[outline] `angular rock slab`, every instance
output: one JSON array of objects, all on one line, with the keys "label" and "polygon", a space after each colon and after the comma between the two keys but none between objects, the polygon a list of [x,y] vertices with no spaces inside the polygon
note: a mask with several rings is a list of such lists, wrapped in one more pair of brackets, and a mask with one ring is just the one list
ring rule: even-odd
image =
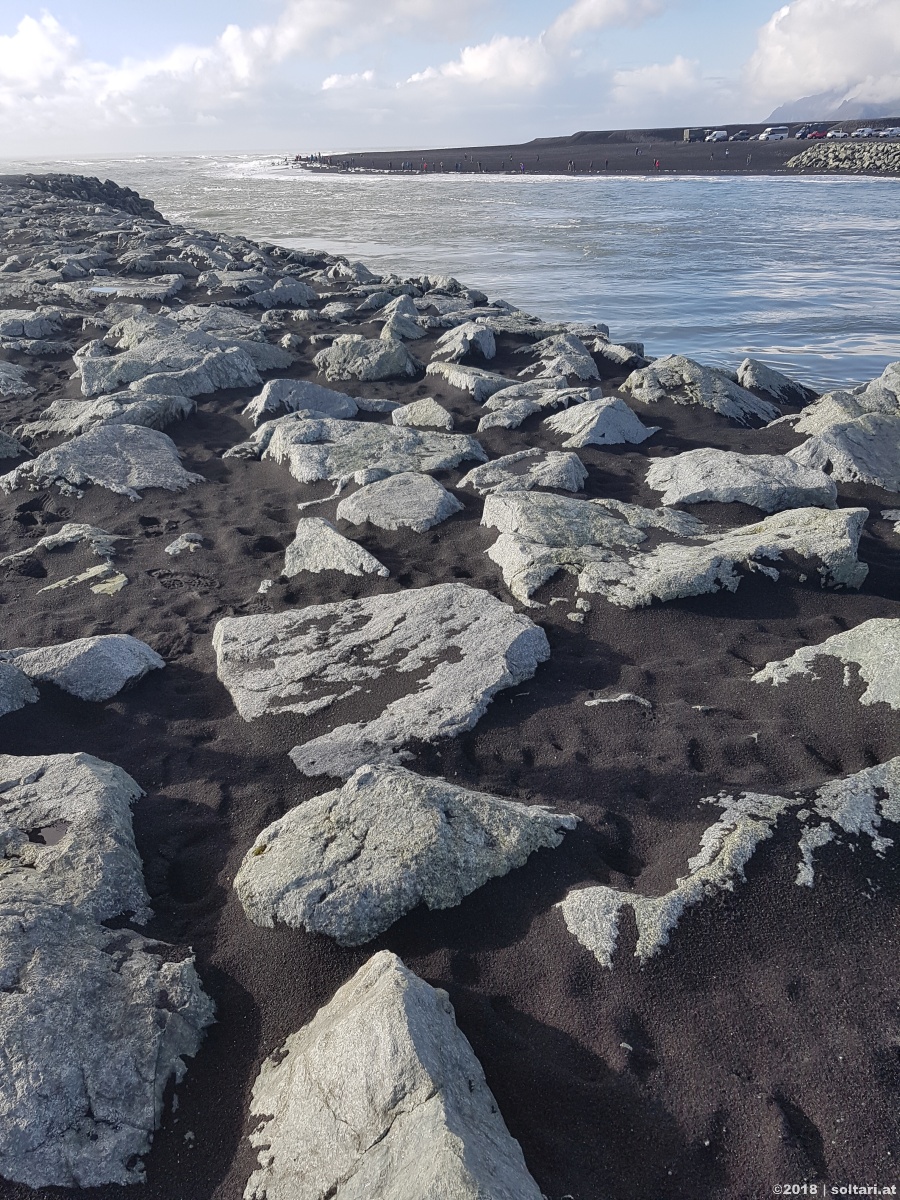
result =
[{"label": "angular rock slab", "polygon": [[284,575],[290,579],[303,572],[320,573],[327,570],[334,570],[356,577],[366,574],[375,574],[387,578],[390,572],[376,558],[363,548],[344,536],[327,520],[320,518],[304,518],[299,521],[294,540],[286,549]]},{"label": "angular rock slab", "polygon": [[529,417],[546,409],[556,409],[603,399],[601,388],[567,388],[565,376],[558,376],[536,382],[520,383],[504,388],[490,396],[483,404],[490,412],[479,421],[478,432],[493,428],[517,428]]},{"label": "angular rock slab", "polygon": [[0,397],[25,397],[33,394],[35,389],[27,383],[27,374],[24,368],[8,362],[2,361],[0,365]]},{"label": "angular rock slab", "polygon": [[212,635],[219,678],[229,691],[241,716],[248,721],[271,713],[292,712],[305,716],[321,711],[386,678],[393,689],[407,684],[406,694],[388,704],[377,717],[340,726],[290,752],[295,765],[305,774],[347,778],[361,765],[395,760],[409,741],[453,737],[475,725],[496,693],[530,678],[551,653],[544,631],[486,592],[460,584],[443,585],[324,605],[284,613],[220,620]]},{"label": "angular rock slab", "polygon": [[50,682],[81,700],[99,702],[108,700],[152,670],[165,667],[165,660],[143,642],[129,635],[99,635],[47,647],[0,650],[0,661],[13,664],[33,681]]},{"label": "angular rock slab", "polygon": [[590,445],[622,444],[626,443],[641,444],[661,428],[645,426],[631,409],[619,398],[593,400],[569,408],[546,419],[543,424],[553,432],[571,435],[563,442],[563,446],[576,448]]},{"label": "angular rock slab", "polygon": [[288,1039],[277,1055],[264,1062],[253,1089],[250,1114],[265,1123],[249,1136],[253,1146],[260,1149],[259,1166],[246,1185],[245,1200],[420,1200],[471,1200],[541,1200],[541,1193],[528,1171],[519,1145],[509,1133],[470,1045],[456,1025],[448,995],[419,979],[392,953],[384,951],[374,956],[305,1027]]},{"label": "angular rock slab", "polygon": [[403,472],[367,485],[340,502],[337,508],[337,518],[355,524],[370,523],[384,529],[393,530],[406,527],[420,533],[434,527],[463,509],[461,502],[429,475],[413,472]]},{"label": "angular rock slab", "polygon": [[145,793],[132,778],[116,766],[82,753],[21,757],[0,754],[0,902],[12,903],[22,899],[64,906],[100,922],[130,911],[139,923],[149,917],[148,898],[132,830],[131,804]]},{"label": "angular rock slab", "polygon": [[39,699],[39,694],[25,674],[17,668],[9,664],[0,662],[0,717],[19,710],[27,704],[35,702]]},{"label": "angular rock slab", "polygon": [[461,788],[440,779],[424,778],[395,765],[362,766],[341,788],[302,804],[261,832],[233,882],[249,919],[269,928],[280,922],[332,937],[343,946],[359,945],[371,940],[420,903],[433,910],[452,907],[489,880],[523,865],[531,854],[542,847],[555,848],[578,819]]},{"label": "angular rock slab", "polygon": [[526,491],[536,488],[554,488],[576,492],[581,490],[588,477],[588,472],[576,454],[532,448],[496,459],[473,469],[460,479],[457,488],[469,487],[480,495],[510,491]]},{"label": "angular rock slab", "polygon": [[426,367],[426,374],[443,380],[450,386],[457,389],[470,392],[477,403],[482,403],[496,393],[509,387],[512,382],[508,377],[478,368],[451,362],[433,361]]},{"label": "angular rock slab", "polygon": [[316,355],[314,361],[317,368],[329,381],[357,379],[364,381],[379,381],[398,378],[414,378],[420,370],[420,365],[410,354],[402,342],[394,339],[380,339],[368,340],[359,335],[354,334],[338,337],[331,346]]},{"label": "angular rock slab", "polygon": [[0,430],[0,459],[7,458],[15,458],[24,455],[28,453],[27,449],[14,437]]},{"label": "angular rock slab", "polygon": [[834,481],[817,468],[807,467],[784,455],[748,455],[708,448],[704,448],[654,460],[650,465],[645,481],[651,489],[663,492],[662,503],[666,505],[690,504],[705,502],[739,502],[770,512],[791,508],[818,506],[835,509],[837,502],[837,489]]},{"label": "angular rock slab", "polygon": [[196,408],[195,402],[187,397],[178,395],[140,396],[134,393],[119,393],[114,396],[85,401],[56,400],[42,412],[37,420],[23,424],[17,432],[29,438],[40,438],[60,435],[70,437],[78,436],[98,426],[113,424],[125,424],[161,430],[174,422],[192,415]]},{"label": "angular rock slab", "polygon": [[[324,480],[347,483],[352,477],[357,483],[366,484],[396,474],[413,471],[425,472],[450,469],[465,460],[485,461],[487,456],[480,444],[469,436],[439,433],[371,423],[319,419],[307,420],[297,417],[277,421],[262,456],[280,462],[288,461],[291,473],[299,482],[308,483]],[[256,434],[268,432],[264,424]]]},{"label": "angular rock slab", "polygon": [[743,360],[737,371],[737,383],[745,389],[761,392],[779,404],[802,405],[806,404],[815,398],[816,394],[813,390],[796,382],[786,375],[758,361],[748,357]]},{"label": "angular rock slab", "polygon": [[467,322],[448,331],[438,340],[434,354],[435,359],[443,359],[450,362],[457,362],[472,353],[477,353],[487,360],[493,359],[496,355],[496,341],[493,331],[484,325],[473,322]]},{"label": "angular rock slab", "polygon": [[599,372],[596,364],[581,339],[570,332],[549,336],[531,346],[522,347],[517,354],[537,354],[541,362],[531,365],[520,372],[520,376],[537,373],[537,378],[562,376],[566,377],[573,376],[584,381],[599,379]]},{"label": "angular rock slab", "polygon": [[685,405],[696,405],[707,408],[742,425],[768,422],[780,416],[780,409],[767,401],[761,400],[717,370],[703,366],[685,357],[674,355],[660,358],[648,366],[632,373],[623,384],[621,389],[643,403],[658,403],[668,401]]},{"label": "angular rock slab", "polygon": [[184,1059],[195,1055],[214,1014],[213,1004],[203,992],[191,958],[171,962],[172,951],[125,929],[110,930],[63,906],[6,898],[0,900],[0,1037],[5,1065],[0,1077],[0,1176],[33,1187],[75,1188],[144,1182],[145,1176],[140,1156],[147,1152],[162,1115],[164,1095],[171,1080],[180,1081],[186,1069]]},{"label": "angular rock slab", "polygon": [[836,634],[819,644],[803,647],[784,660],[769,662],[751,678],[756,683],[767,682],[777,686],[797,676],[815,679],[814,664],[818,658],[835,657],[845,665],[845,686],[851,682],[850,666],[857,666],[860,678],[868,685],[858,701],[864,705],[883,702],[895,709],[900,709],[900,619],[873,618],[852,629]]},{"label": "angular rock slab", "polygon": [[410,426],[418,428],[427,428],[440,429],[450,432],[453,428],[454,422],[451,414],[431,397],[424,397],[409,404],[400,406],[392,411],[391,417],[392,423],[396,426]]},{"label": "angular rock slab", "polygon": [[115,556],[116,550],[114,543],[123,539],[121,535],[113,535],[102,529],[81,523],[66,523],[56,532],[45,536],[23,549],[0,559],[0,566],[29,557],[36,551],[40,549],[51,551],[64,546],[84,542],[96,556],[109,560]]},{"label": "angular rock slab", "polygon": [[64,444],[46,451],[0,478],[0,490],[10,492],[23,487],[40,490],[55,484],[63,491],[74,491],[90,483],[129,497],[133,502],[142,499],[138,489],[157,488],[174,491],[205,481],[203,476],[185,470],[180,461],[177,448],[168,436],[156,430],[124,424],[100,426]]},{"label": "angular rock slab", "polygon": [[833,478],[840,481],[865,483],[900,493],[900,414],[867,413],[853,420],[831,425],[788,453],[789,458],[807,467],[828,470]]},{"label": "angular rock slab", "polygon": [[242,410],[242,415],[249,417],[256,426],[265,418],[284,412],[310,411],[335,419],[352,419],[357,415],[358,407],[354,399],[344,394],[307,381],[287,379],[270,380],[258,395]]}]

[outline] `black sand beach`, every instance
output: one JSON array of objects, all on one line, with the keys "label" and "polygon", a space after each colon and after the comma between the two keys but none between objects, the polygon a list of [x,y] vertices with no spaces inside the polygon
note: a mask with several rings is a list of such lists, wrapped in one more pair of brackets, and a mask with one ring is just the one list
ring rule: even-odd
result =
[{"label": "black sand beach", "polygon": [[[900,618],[900,539],[880,512],[897,506],[897,495],[862,483],[839,484],[839,505],[871,510],[858,551],[870,574],[859,591],[825,589],[807,563],[787,561],[780,580],[747,573],[737,589],[630,610],[594,597],[583,625],[571,622],[576,580],[560,573],[536,593],[541,609],[522,610],[485,552],[497,535],[479,524],[484,501],[469,491],[456,492],[465,510],[425,534],[352,526],[336,519],[337,499],[313,509],[389,567],[390,579],[330,573],[278,579],[302,502],[330,494],[330,484],[299,484],[282,463],[220,457],[253,431],[241,411],[259,387],[200,395],[196,414],[166,427],[187,467],[207,480],[181,493],[149,489],[138,503],[94,485],[79,499],[52,489],[0,493],[0,552],[12,554],[65,522],[85,522],[124,537],[114,563],[131,581],[114,596],[41,588],[96,563],[84,545],[37,553],[0,577],[3,646],[41,646],[101,633],[130,633],[158,651],[168,664],[109,702],[88,704],[42,683],[39,702],[0,718],[0,751],[18,756],[86,752],[124,768],[147,793],[134,807],[134,829],[155,916],[143,933],[195,953],[198,974],[218,1013],[146,1158],[147,1184],[78,1189],[88,1200],[239,1200],[256,1161],[247,1139],[249,1093],[261,1064],[379,949],[390,949],[429,984],[446,989],[529,1169],[548,1200],[757,1200],[785,1184],[898,1183],[900,880],[896,847],[880,858],[867,837],[842,837],[818,852],[815,888],[796,887],[798,819],[789,813],[749,861],[745,881],[689,909],[659,954],[642,966],[634,956],[635,922],[626,910],[613,969],[606,969],[569,933],[557,905],[574,888],[601,883],[655,897],[674,886],[713,818],[701,799],[743,790],[791,796],[890,759],[898,750],[900,714],[885,704],[859,705],[863,684],[832,660],[776,689],[749,682],[755,669],[874,617]],[[416,746],[413,771],[581,818],[573,834],[445,911],[414,910],[372,943],[350,950],[297,929],[256,927],[247,919],[231,883],[261,828],[336,783],[299,774],[286,751],[332,727],[328,713],[242,721],[219,679],[210,637],[217,620],[462,581],[531,616],[547,633],[552,655],[523,686],[499,693],[475,728],[457,738]],[[589,472],[583,495],[656,507],[660,497],[643,482],[648,461],[701,447],[781,455],[805,440],[787,424],[747,429],[701,407],[628,402],[662,431],[641,446],[588,446],[577,451]],[[25,366],[34,395],[2,399],[2,428],[9,432],[59,398],[82,398],[71,355],[35,359],[9,350],[5,360]],[[456,432],[473,434],[484,409],[466,393],[422,376],[406,381],[332,384],[349,395],[403,401],[431,395],[454,416]],[[358,312],[345,327],[320,318],[318,310],[353,287],[335,281],[304,324],[283,324],[303,337],[294,366],[264,375],[319,381],[310,336],[379,335],[381,325]],[[574,156],[579,169],[631,170],[634,147],[533,147],[548,172]],[[489,457],[561,444],[536,414],[519,427],[477,434]],[[648,144],[641,158],[697,173],[725,148],[672,145]],[[715,529],[759,521],[760,511],[735,503],[685,507]],[[105,298],[92,297],[66,335],[80,343],[103,336]],[[502,334],[489,369],[516,380],[527,338]],[[189,279],[171,306],[228,302],[234,292],[206,290]],[[756,143],[752,171],[779,170],[793,145]],[[171,559],[162,548],[188,530],[203,535],[203,549]],[[0,1181],[5,1200],[75,1194]],[[638,693],[653,705],[584,703],[609,689]],[[442,328],[409,346],[426,363]],[[618,396],[624,379],[604,366],[603,395]],[[469,465],[435,475],[450,491]],[[385,694],[376,687],[357,707],[375,711]],[[522,147],[481,159],[493,171]],[[323,256],[294,269],[312,271],[336,262]],[[729,155],[740,168],[749,148],[736,144]],[[6,254],[32,254],[25,239]],[[443,150],[445,170],[462,153]]]}]

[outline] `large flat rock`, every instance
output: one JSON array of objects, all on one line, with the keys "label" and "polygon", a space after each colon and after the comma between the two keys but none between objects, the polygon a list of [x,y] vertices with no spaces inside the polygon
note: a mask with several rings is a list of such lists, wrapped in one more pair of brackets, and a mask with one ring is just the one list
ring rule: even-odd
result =
[{"label": "large flat rock", "polygon": [[110,699],[151,671],[165,667],[165,660],[142,641],[129,635],[110,634],[76,639],[70,642],[38,648],[17,648],[0,650],[0,661],[13,664],[34,681],[49,682],[82,700],[99,702]]},{"label": "large flat rock", "polygon": [[409,353],[402,341],[393,338],[368,340],[356,334],[337,337],[332,345],[315,356],[315,366],[329,381],[357,379],[361,381],[379,381],[391,379],[414,378],[422,368]]},{"label": "large flat rock", "polygon": [[545,633],[532,622],[486,592],[459,583],[442,585],[270,615],[224,619],[216,625],[213,639],[219,675],[245,721],[284,711],[306,716],[331,707],[367,688],[376,692],[380,678],[392,689],[403,688],[405,694],[389,703],[372,719],[343,725],[291,751],[296,766],[306,774],[346,778],[362,764],[396,760],[410,741],[453,737],[475,725],[496,693],[531,677],[550,652]]},{"label": "large flat rock", "polygon": [[740,502],[768,512],[811,506],[835,508],[837,503],[837,489],[833,480],[818,468],[805,466],[784,455],[750,455],[705,448],[653,460],[646,475],[647,486],[663,493],[662,502],[666,505],[689,504],[705,502]]},{"label": "large flat rock", "polygon": [[577,455],[570,452],[549,451],[533,448],[501,457],[474,468],[459,480],[457,488],[470,488],[480,495],[510,491],[527,491],[536,488],[551,488],[579,492],[588,478],[588,472]]},{"label": "large flat rock", "polygon": [[257,924],[270,927],[279,922],[333,937],[340,945],[357,945],[370,941],[421,902],[431,909],[450,908],[489,880],[520,866],[540,847],[556,847],[577,819],[454,786],[443,779],[424,778],[396,765],[362,766],[342,787],[299,806],[261,832],[243,862],[234,884],[247,915]]},{"label": "large flat rock", "polygon": [[372,573],[386,578],[390,572],[377,559],[362,547],[344,536],[329,522],[321,518],[303,518],[298,523],[294,540],[286,549],[284,575],[290,579],[304,572],[318,573],[329,570],[335,570],[354,577]]},{"label": "large flat rock", "polygon": [[554,433],[568,435],[562,444],[567,447],[577,448],[589,445],[640,444],[659,431],[659,427],[646,426],[622,400],[616,397],[605,399],[593,399],[585,403],[573,406],[546,419],[543,424]]},{"label": "large flat rock", "polygon": [[337,517],[354,524],[370,523],[380,528],[394,530],[405,527],[417,532],[424,532],[446,520],[464,508],[460,501],[430,476],[416,472],[402,472],[363,487],[340,502],[337,509]]},{"label": "large flat rock", "polygon": [[764,424],[778,417],[781,411],[770,402],[758,398],[750,391],[729,379],[724,373],[701,365],[683,356],[673,355],[660,358],[648,366],[632,373],[622,385],[622,389],[639,401],[650,404],[668,402],[685,405],[695,405],[709,409],[742,425]]},{"label": "large flat rock", "polygon": [[243,415],[249,417],[256,426],[265,418],[269,419],[277,414],[302,411],[314,412],[335,419],[352,419],[357,415],[358,407],[354,399],[342,393],[305,380],[279,379],[269,381],[262,390],[243,410]]},{"label": "large flat rock", "polygon": [[250,1114],[261,1122],[249,1139],[260,1151],[259,1167],[249,1179],[244,1200],[439,1200],[541,1200],[541,1194],[527,1170],[519,1145],[509,1133],[470,1045],[457,1027],[447,993],[434,989],[409,971],[395,955],[385,951],[374,956],[305,1027],[287,1039],[279,1053],[264,1063],[254,1086]]},{"label": "large flat rock", "polygon": [[788,457],[805,467],[827,470],[834,480],[865,483],[896,492],[900,491],[900,412],[893,414],[874,412],[865,414],[848,421],[832,424],[812,436],[800,446],[790,451]]}]

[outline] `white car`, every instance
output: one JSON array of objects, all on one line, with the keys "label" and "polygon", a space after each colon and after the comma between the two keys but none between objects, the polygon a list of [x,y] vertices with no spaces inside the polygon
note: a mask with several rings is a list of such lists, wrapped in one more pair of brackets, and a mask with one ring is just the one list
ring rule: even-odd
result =
[{"label": "white car", "polygon": [[715,130],[705,137],[705,142],[728,142],[728,134],[726,130]]},{"label": "white car", "polygon": [[789,130],[787,126],[775,126],[773,127],[767,127],[759,136],[759,141],[777,141],[786,140],[789,135]]},{"label": "white car", "polygon": [[878,136],[882,138],[896,139],[900,139],[900,128],[894,127],[879,130]]},{"label": "white car", "polygon": [[871,127],[862,127],[853,131],[850,137],[860,139],[878,136],[878,131]]},{"label": "white car", "polygon": [[826,139],[844,139],[849,138],[850,135],[844,130],[835,128],[829,131],[826,135]]}]

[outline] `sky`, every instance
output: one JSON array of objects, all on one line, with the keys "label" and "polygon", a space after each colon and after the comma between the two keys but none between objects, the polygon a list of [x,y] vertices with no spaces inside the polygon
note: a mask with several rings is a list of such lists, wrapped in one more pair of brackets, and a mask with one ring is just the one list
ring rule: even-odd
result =
[{"label": "sky", "polygon": [[900,0],[792,0],[778,8],[769,0],[352,0],[48,0],[44,7],[26,0],[0,0],[0,157],[80,154],[309,152],[508,143],[593,129],[763,121],[777,106],[811,95],[876,103],[900,100]]}]

